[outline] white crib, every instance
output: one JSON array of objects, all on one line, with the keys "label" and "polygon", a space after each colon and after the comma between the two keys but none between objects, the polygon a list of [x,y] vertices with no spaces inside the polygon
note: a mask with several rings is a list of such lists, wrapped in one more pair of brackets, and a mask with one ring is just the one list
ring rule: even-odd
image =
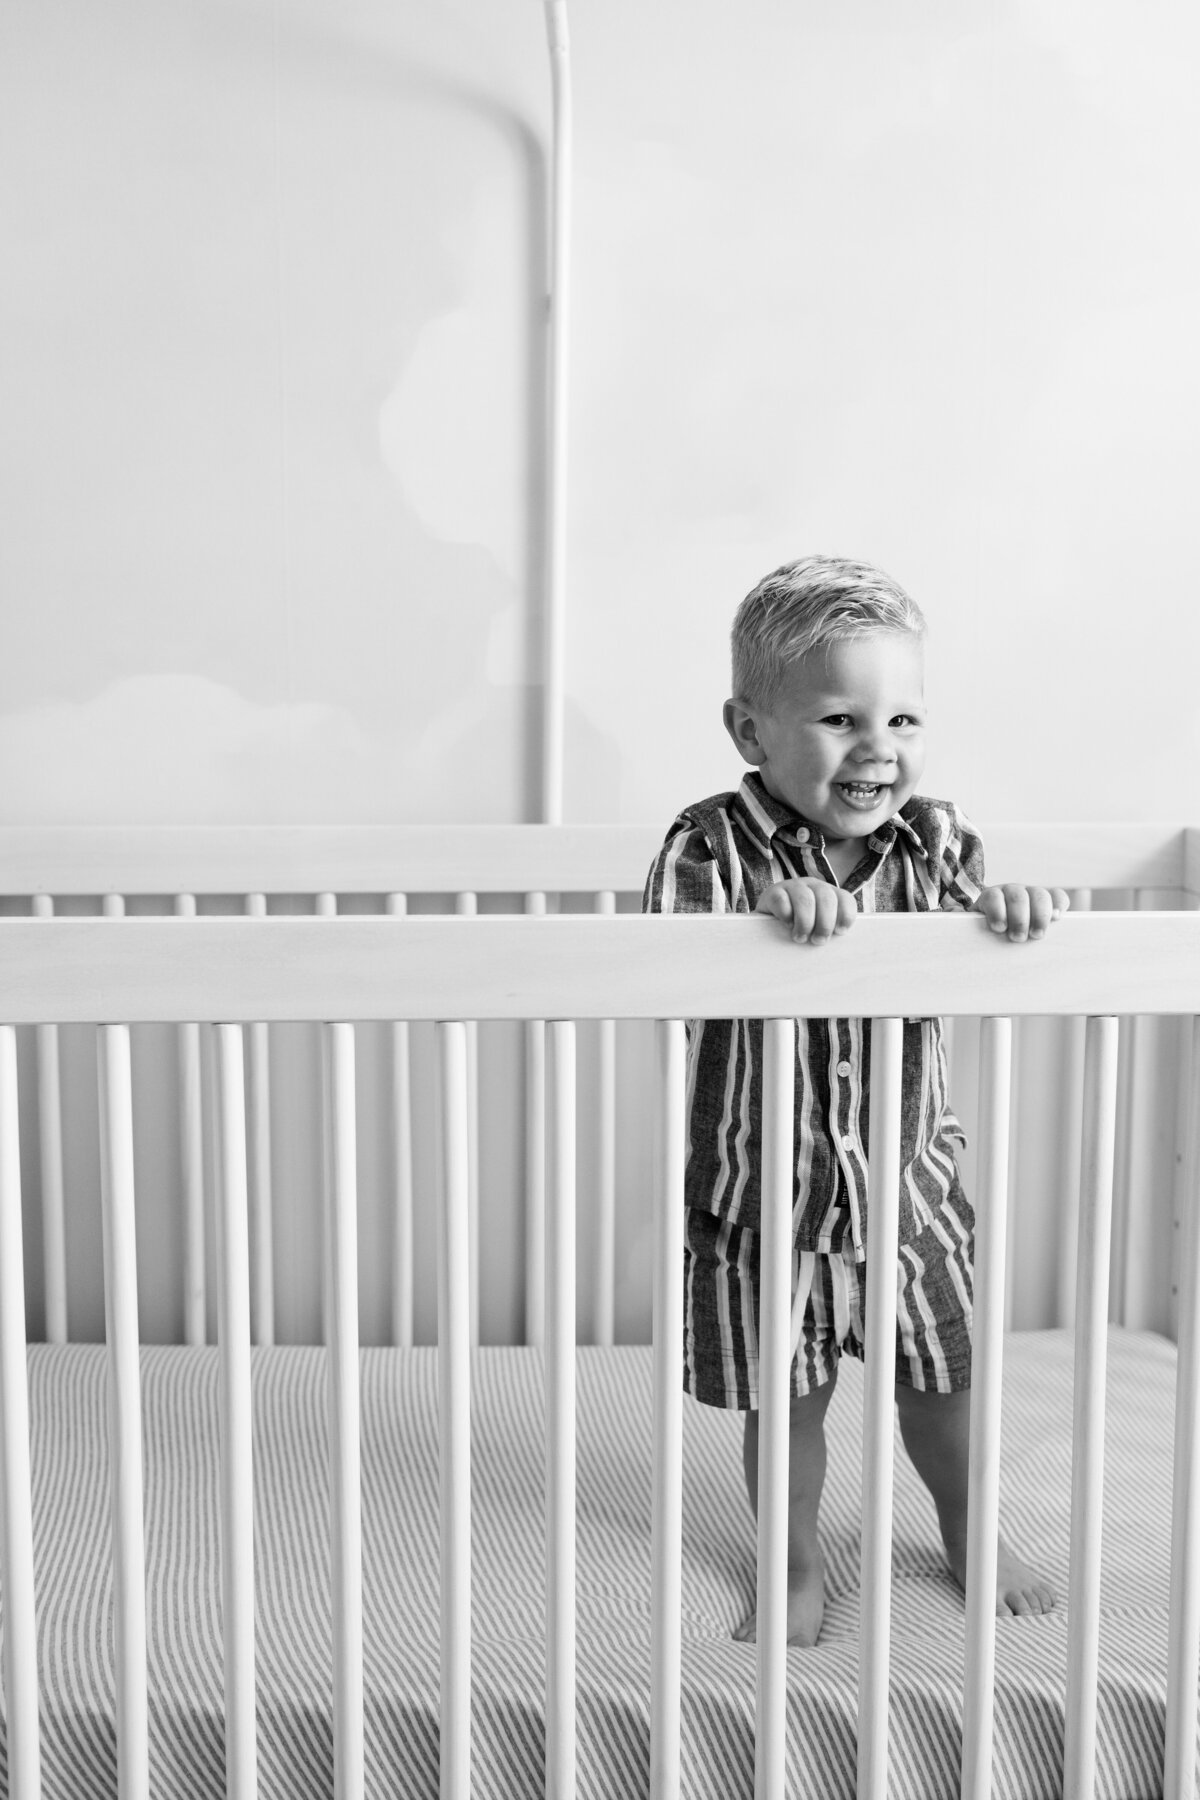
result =
[{"label": "white crib", "polygon": [[[959,1772],[922,1766],[933,1741],[907,1689],[889,1710],[894,1478],[888,1284],[874,1283],[864,1377],[861,1578],[855,1581],[857,1774],[799,1717],[806,1669],[821,1652],[787,1652],[784,1642],[787,1258],[777,1253],[790,1214],[788,1093],[793,1017],[859,1014],[881,1021],[873,1036],[870,1212],[875,1244],[896,1229],[900,1022],[906,1015],[979,1019],[973,1513],[957,1719],[962,1793],[1054,1791],[1006,1763],[1011,1734],[1033,1729],[995,1706],[997,1625],[988,1602],[999,1489],[1012,1021],[1049,1014],[1088,1020],[1063,1040],[1064,1093],[1079,1094],[1073,1385],[1060,1334],[1010,1342],[1037,1387],[1058,1369],[1074,1417],[1062,1698],[1030,1689],[1031,1712],[1062,1720],[1056,1749],[1063,1793],[1195,1792],[1197,1641],[1200,1635],[1197,1115],[1192,1025],[1150,1042],[1146,1015],[1189,1021],[1200,1013],[1200,832],[1155,827],[991,827],[988,871],[1074,890],[1075,912],[1032,947],[996,943],[977,918],[866,917],[838,943],[803,953],[768,920],[609,917],[639,889],[659,834],[584,826],[387,831],[5,832],[0,857],[12,915],[0,920],[0,1401],[3,1407],[3,1599],[8,1793],[43,1792],[39,1705],[46,1716],[64,1683],[39,1625],[53,1458],[39,1474],[41,1440],[73,1430],[63,1370],[97,1373],[93,1346],[67,1343],[56,1025],[98,1023],[113,1614],[112,1716],[114,1786],[122,1796],[151,1792],[151,1742],[158,1729],[147,1663],[147,1618],[157,1630],[154,1537],[144,1529],[144,1423],[177,1372],[205,1368],[218,1398],[221,1754],[211,1766],[232,1795],[290,1791],[262,1770],[264,1412],[253,1413],[286,1357],[326,1366],[331,1757],[291,1791],[631,1793],[732,1792],[728,1768],[757,1795],[955,1791]],[[700,1015],[770,1019],[764,1125],[765,1259],[757,1649],[731,1644],[697,1623],[705,1607],[697,1482],[716,1490],[730,1453],[725,1419],[695,1421],[680,1391],[684,1019]],[[1156,1743],[1119,1768],[1105,1748],[1118,1686],[1101,1687],[1101,1525],[1113,1187],[1123,1194],[1125,1263],[1138,1260],[1140,1161],[1163,1131],[1139,1112],[1138,1061],[1171,1067],[1166,1150],[1158,1146],[1181,1244],[1167,1252],[1179,1291],[1165,1679],[1143,1696]],[[382,1555],[365,1529],[362,1426],[374,1381],[433,1378],[428,1352],[412,1347],[413,1211],[421,1215],[406,1151],[422,1121],[411,1118],[404,1025],[434,1020],[439,1074],[437,1429],[439,1661],[396,1734],[368,1757],[364,1718],[377,1702],[381,1650],[364,1645],[364,1556]],[[472,1505],[472,1383],[527,1380],[545,1362],[545,1674],[539,1713],[487,1690],[533,1749],[514,1768],[471,1756],[480,1729],[481,1657],[472,1658],[472,1617],[491,1603],[470,1573],[488,1506]],[[643,1351],[613,1348],[611,1248],[595,1255],[595,1350],[576,1349],[576,1021],[593,1022],[599,1245],[612,1244],[614,1136],[613,1020],[654,1019],[653,1365]],[[274,1347],[265,1026],[321,1020],[326,1197],[322,1351]],[[179,1031],[187,1346],[139,1358],[130,1026],[174,1022]],[[477,1021],[524,1020],[527,1339],[533,1348],[478,1349]],[[576,1618],[578,1529],[614,1544],[622,1498],[607,1475],[652,1384],[647,1413],[647,1654],[604,1687]],[[361,1351],[357,1230],[355,1025],[394,1028],[393,1350]],[[48,1345],[26,1345],[17,1034],[35,1026]],[[202,1025],[211,1025],[218,1350],[205,1349]],[[1169,1345],[1134,1331],[1109,1353],[1128,1362],[1130,1411],[1150,1416],[1173,1380]],[[752,1752],[722,1763],[704,1733],[727,1699],[724,1683],[749,1682]],[[526,917],[419,915],[406,896],[454,895],[461,915],[483,895],[513,895]],[[577,1523],[576,1462],[610,1495]],[[45,1792],[72,1792],[70,1767],[47,1740]],[[476,1488],[499,1493],[506,1449],[475,1461]],[[315,916],[270,917],[269,895],[310,895]],[[645,1715],[647,1740],[622,1762],[618,1739]],[[211,1792],[198,1760],[169,1791]],[[102,1792],[109,1750],[86,1762],[88,1792]],[[373,896],[371,914],[339,915],[339,896]],[[588,1436],[604,1409],[617,1420],[598,1454]],[[1144,898],[1166,893],[1173,910],[1150,910]]]}]

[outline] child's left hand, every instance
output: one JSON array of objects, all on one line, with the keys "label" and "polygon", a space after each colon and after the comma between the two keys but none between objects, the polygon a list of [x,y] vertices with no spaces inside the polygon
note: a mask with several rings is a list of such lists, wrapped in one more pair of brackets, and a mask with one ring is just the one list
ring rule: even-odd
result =
[{"label": "child's left hand", "polygon": [[971,910],[982,913],[993,931],[1006,932],[1010,941],[1017,942],[1041,938],[1051,922],[1070,908],[1069,894],[1062,888],[1027,887],[1021,884],[1011,883],[1001,886],[993,886],[984,890]]}]

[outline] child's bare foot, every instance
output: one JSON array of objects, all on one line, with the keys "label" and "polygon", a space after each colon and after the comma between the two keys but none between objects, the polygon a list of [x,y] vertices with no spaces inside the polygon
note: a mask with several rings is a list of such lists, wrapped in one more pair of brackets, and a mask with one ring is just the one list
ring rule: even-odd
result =
[{"label": "child's bare foot", "polygon": [[[787,1643],[808,1647],[816,1645],[822,1624],[824,1608],[824,1562],[818,1551],[815,1562],[808,1563],[804,1571],[788,1570]],[[752,1611],[734,1631],[735,1641],[756,1642],[756,1611]]]},{"label": "child's bare foot", "polygon": [[[964,1593],[966,1584],[970,1390],[962,1389],[948,1394],[897,1387],[902,1435],[910,1457],[934,1499],[946,1555],[955,1580]],[[1053,1586],[1014,1553],[1001,1537],[997,1547],[997,1615],[1040,1615],[1052,1610],[1057,1600]]]},{"label": "child's bare foot", "polygon": [[[997,1555],[997,1597],[996,1612],[998,1616],[1021,1616],[1038,1615],[1050,1612],[1056,1604],[1056,1593],[1051,1583],[1041,1576],[1013,1552],[1004,1540],[999,1539]],[[966,1579],[966,1550],[964,1542],[959,1549],[947,1546],[947,1556],[956,1582],[965,1593]]]}]

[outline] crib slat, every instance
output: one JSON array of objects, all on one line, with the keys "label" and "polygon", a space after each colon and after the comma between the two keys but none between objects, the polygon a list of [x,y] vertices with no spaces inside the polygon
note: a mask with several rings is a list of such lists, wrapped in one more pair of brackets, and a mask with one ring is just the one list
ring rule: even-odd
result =
[{"label": "crib slat", "polygon": [[441,1617],[440,1800],[470,1800],[470,1664],[471,1640],[470,1567],[470,1360],[468,1205],[468,1065],[465,1027],[460,1021],[438,1022],[440,1162],[442,1183],[438,1246],[438,1355],[440,1427]]},{"label": "crib slat", "polygon": [[269,1346],[275,1343],[274,1271],[273,1262],[273,1195],[270,1123],[270,1064],[269,1027],[265,1022],[255,1021],[246,1025],[248,1130],[249,1224],[251,1284],[251,1338],[255,1344]]},{"label": "crib slat", "polygon": [[[201,1158],[205,1166],[214,1219],[221,1205],[220,1187],[222,1174],[218,1129],[218,1071],[215,1021],[204,1021],[199,1027]],[[208,1333],[208,1283],[206,1274],[201,1273],[199,1279],[203,1296],[203,1311],[199,1312],[195,1326],[197,1343],[206,1344]],[[193,1266],[202,1272],[205,1268],[206,1252],[202,1211],[197,1211],[191,1226],[197,1235]]]},{"label": "crib slat", "polygon": [[[323,1167],[323,1193],[326,1210],[331,1203],[333,1173],[331,1160],[333,1136],[333,1128],[330,1116],[331,1088],[327,1058],[326,1033],[319,1032],[322,1075],[320,1079],[321,1136]],[[330,1272],[327,1256],[321,1272],[321,1339],[326,1346],[330,1341],[332,1300],[329,1292]],[[336,892],[322,891],[314,895],[314,915],[319,918],[335,918],[338,908]]]},{"label": "crib slat", "polygon": [[546,1066],[545,1023],[538,1020],[527,1020],[524,1027],[525,1049],[525,1162],[526,1178],[525,1201],[526,1259],[525,1284],[525,1341],[527,1346],[541,1348],[545,1332],[544,1309],[545,1266],[544,1257],[546,1164],[545,1159],[545,1074]]},{"label": "crib slat", "polygon": [[755,1800],[783,1800],[785,1789],[788,1477],[790,1390],[790,1315],[792,1247],[795,1020],[774,1018],[763,1021],[763,1064],[760,1251],[758,1517],[757,1523]]},{"label": "crib slat", "polygon": [[[479,1344],[480,1316],[479,1265],[479,1095],[478,1072],[478,1025],[475,1020],[466,1021],[468,1064],[468,1207],[469,1215],[471,1348]],[[477,894],[465,890],[456,895],[455,911],[458,916],[475,918],[478,914]]]},{"label": "crib slat", "polygon": [[[203,1345],[206,1337],[206,1286],[205,1253],[202,1084],[199,1024],[185,1021],[176,1027],[179,1063],[181,1154],[184,1223],[183,1244],[184,1335],[187,1345]],[[175,897],[175,915],[184,918],[196,918],[197,910],[194,894],[180,894]]]},{"label": "crib slat", "polygon": [[1173,1022],[1176,1028],[1174,1061],[1176,1073],[1172,1128],[1173,1152],[1172,1179],[1172,1277],[1168,1309],[1167,1336],[1178,1344],[1180,1335],[1180,1295],[1183,1260],[1186,1256],[1186,1222],[1193,1204],[1192,1197],[1198,1179],[1190,1148],[1190,1134],[1194,1118],[1192,1103],[1193,1082],[1196,1078],[1194,1037],[1195,1018],[1185,1016]]},{"label": "crib slat", "polygon": [[[64,1343],[68,1338],[62,1116],[58,1026],[43,1022],[36,1027],[36,1042],[44,1277],[45,1325],[47,1342]],[[54,904],[50,894],[38,894],[33,897],[33,915],[40,918],[53,918]]]},{"label": "crib slat", "polygon": [[[596,1238],[594,1268],[594,1341],[598,1346],[611,1347],[614,1341],[615,1279],[615,1227],[616,1057],[615,1020],[603,1018],[597,1022],[597,1089]],[[615,892],[608,890],[596,894],[593,909],[602,916],[615,915]]]},{"label": "crib slat", "polygon": [[[1012,1021],[1010,1044],[1010,1060],[1011,1076],[1008,1093],[1009,1139],[1008,1152],[1010,1165],[1019,1172],[1019,1159],[1023,1136],[1021,1089],[1022,1071],[1025,1067],[1023,1045],[1029,1041],[1024,1018],[1018,1017]],[[1006,1238],[1004,1249],[1005,1281],[1003,1302],[1004,1332],[1015,1330],[1015,1308],[1016,1300],[1018,1209],[1015,1205],[1006,1211]]]},{"label": "crib slat", "polygon": [[[249,1141],[249,1215],[251,1290],[251,1341],[262,1346],[274,1344],[273,1186],[271,1157],[269,1025],[262,1021],[253,1021],[246,1027],[248,1131]],[[262,893],[247,894],[245,905],[249,917],[267,918],[266,895]]]},{"label": "crib slat", "polygon": [[392,1132],[395,1197],[393,1212],[392,1323],[393,1342],[397,1347],[410,1348],[413,1342],[413,1311],[414,1227],[410,1045],[408,1022],[398,1021],[391,1025],[392,1059]]},{"label": "crib slat", "polygon": [[[391,1024],[392,1068],[392,1097],[391,1132],[395,1201],[393,1209],[392,1338],[396,1347],[411,1348],[413,1336],[413,1184],[411,1079],[409,1025],[403,1020]],[[387,895],[386,909],[389,916],[402,917],[407,913],[407,896],[401,892]]]},{"label": "crib slat", "polygon": [[576,1723],[575,1591],[576,1587],[575,1503],[576,1499],[575,1439],[576,1059],[576,1028],[572,1021],[554,1021],[547,1026],[548,1121],[546,1244],[546,1340],[545,1357],[548,1471],[547,1492],[547,1653],[546,1800],[570,1800],[575,1791]]},{"label": "crib slat", "polygon": [[1186,1160],[1187,1176],[1179,1251],[1179,1330],[1175,1416],[1167,1692],[1163,1800],[1193,1800],[1195,1790],[1196,1700],[1200,1647],[1200,1022],[1200,1020],[1193,1019],[1190,1064],[1190,1128]]},{"label": "crib slat", "polygon": [[364,1785],[363,1650],[356,1155],[354,1026],[340,1021],[321,1025],[329,1129],[326,1246],[328,1278],[327,1356],[331,1484],[331,1561],[333,1616],[333,1716],[335,1800],[362,1800]]},{"label": "crib slat", "polygon": [[58,1026],[45,1022],[36,1027],[38,1085],[39,1143],[40,1147],[46,1334],[50,1343],[64,1343],[68,1340],[65,1218],[63,1168],[62,1113]]},{"label": "crib slat", "polygon": [[7,1725],[7,1778],[10,1800],[39,1800],[41,1790],[38,1706],[38,1665],[35,1605],[21,1194],[16,1034],[13,1026],[0,1026],[0,1532],[0,1582],[4,1604],[3,1684]]},{"label": "crib slat", "polygon": [[997,1552],[999,1521],[1002,1350],[1005,1308],[1005,1260],[1013,1022],[1005,1017],[985,1017],[981,1022],[978,1174],[974,1258],[974,1312],[970,1428],[963,1748],[961,1800],[987,1800],[992,1791],[992,1750]]},{"label": "crib slat", "polygon": [[1089,1017],[1086,1030],[1075,1334],[1071,1528],[1064,1770],[1064,1792],[1069,1795],[1094,1793],[1104,1448],[1104,1415],[1110,1256],[1118,1093],[1119,1020],[1114,1017]]},{"label": "crib slat", "polygon": [[[1116,1144],[1114,1162],[1110,1264],[1109,1319],[1123,1326],[1129,1323],[1127,1311],[1128,1227],[1131,1183],[1133,1174],[1136,1100],[1140,1054],[1139,1016],[1134,1012],[1120,1015],[1119,1033]],[[1140,909],[1140,890],[1133,888],[1121,897],[1131,909]]]},{"label": "crib slat", "polygon": [[858,1800],[884,1800],[887,1775],[887,1717],[890,1632],[896,1300],[895,1295],[900,1175],[900,1121],[903,1019],[877,1018],[872,1021],[868,1197],[870,1248],[866,1289],[863,1478],[863,1526],[860,1597],[858,1744]]},{"label": "crib slat", "polygon": [[121,1800],[149,1800],[145,1583],[130,1035],[128,1025],[111,1024],[98,1027],[102,1222],[109,1403],[108,1418],[110,1462],[118,1788]]},{"label": "crib slat", "polygon": [[[1064,1327],[1073,1326],[1075,1317],[1075,1294],[1078,1229],[1081,1136],[1074,1128],[1075,1121],[1082,1119],[1086,1018],[1076,1015],[1061,1020],[1068,1038],[1063,1077],[1063,1116],[1068,1124],[1064,1134],[1063,1173],[1058,1221],[1056,1304],[1057,1323]],[[1092,889],[1073,889],[1070,895],[1072,913],[1086,913],[1092,911]]]},{"label": "crib slat", "polygon": [[204,1173],[201,1026],[191,1021],[178,1024],[181,1143],[184,1219],[183,1254],[184,1320],[185,1340],[190,1346],[203,1345],[206,1338],[206,1285],[204,1219]]},{"label": "crib slat", "polygon": [[[1130,1057],[1124,1154],[1114,1195],[1114,1256],[1119,1256],[1118,1315],[1120,1322],[1131,1329],[1145,1329],[1154,1322],[1158,1277],[1154,1247],[1155,1233],[1147,1230],[1139,1211],[1140,1174],[1151,1166],[1158,1129],[1155,1058],[1155,1038],[1161,1024],[1152,1014],[1138,1013],[1129,1021]],[[1156,912],[1158,895],[1154,889],[1139,887],[1133,891],[1138,912]]]},{"label": "crib slat", "polygon": [[682,1500],[682,1387],[680,1358],[683,1335],[683,1258],[686,1038],[682,1020],[656,1022],[655,1171],[655,1249],[653,1315],[653,1435],[650,1800],[678,1800],[681,1776],[680,1734]]},{"label": "crib slat", "polygon": [[[525,1161],[525,1345],[540,1348],[544,1340],[545,1144],[545,1024],[538,1020],[526,1020],[524,1029],[525,1047],[525,1118],[524,1139]],[[546,911],[546,895],[542,891],[525,894],[525,913],[531,916],[543,916]]]},{"label": "crib slat", "polygon": [[221,1024],[216,1029],[218,1060],[217,1105],[221,1171],[217,1217],[218,1340],[220,1369],[221,1543],[226,1782],[227,1800],[253,1800],[257,1787],[255,1698],[253,1523],[249,1249],[243,1042],[241,1025]]}]

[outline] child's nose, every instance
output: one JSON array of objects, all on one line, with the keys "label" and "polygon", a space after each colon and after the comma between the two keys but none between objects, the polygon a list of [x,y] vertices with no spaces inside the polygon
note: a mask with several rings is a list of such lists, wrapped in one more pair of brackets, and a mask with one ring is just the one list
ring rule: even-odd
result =
[{"label": "child's nose", "polygon": [[855,747],[855,757],[862,762],[873,762],[890,763],[896,760],[896,754],[887,726],[882,726],[873,728],[864,726],[859,735]]}]

